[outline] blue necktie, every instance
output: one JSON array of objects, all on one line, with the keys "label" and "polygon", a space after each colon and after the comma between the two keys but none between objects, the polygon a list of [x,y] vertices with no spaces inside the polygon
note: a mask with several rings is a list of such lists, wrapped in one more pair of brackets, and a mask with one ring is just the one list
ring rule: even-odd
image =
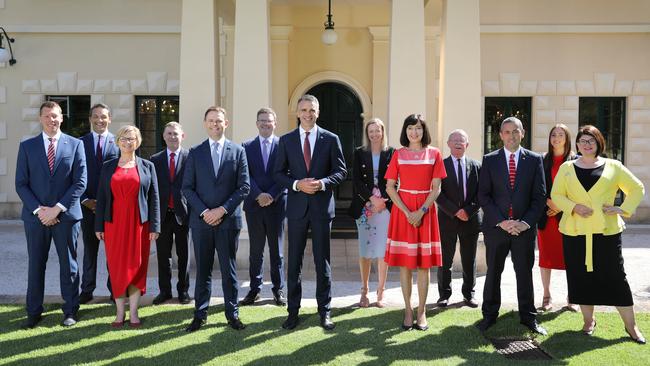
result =
[{"label": "blue necktie", "polygon": [[219,169],[220,164],[219,143],[215,142],[213,146],[212,154],[212,160],[215,177],[217,177]]}]

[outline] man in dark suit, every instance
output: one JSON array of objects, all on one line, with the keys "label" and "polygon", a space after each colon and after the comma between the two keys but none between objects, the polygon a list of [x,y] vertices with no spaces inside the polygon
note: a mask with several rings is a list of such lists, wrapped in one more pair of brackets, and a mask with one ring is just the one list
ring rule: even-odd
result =
[{"label": "man in dark suit", "polygon": [[451,272],[457,239],[460,244],[460,252],[463,274],[462,294],[466,305],[474,308],[479,306],[474,298],[476,275],[476,258],[477,242],[480,229],[480,220],[478,199],[477,195],[480,163],[466,156],[465,152],[469,144],[467,132],[461,129],[450,132],[447,143],[452,155],[444,159],[445,169],[448,173],[447,177],[442,179],[441,192],[436,201],[440,210],[438,217],[441,236],[441,245],[443,264],[437,271],[439,298],[437,305],[443,307],[447,306],[452,293],[451,284]]},{"label": "man in dark suit", "polygon": [[22,216],[26,235],[28,259],[28,284],[26,300],[27,320],[21,325],[25,328],[34,328],[40,321],[43,308],[45,269],[51,241],[54,241],[59,260],[60,270],[61,291],[64,302],[62,309],[64,314],[62,325],[67,327],[76,324],[79,305],[79,276],[77,259],[77,242],[82,216],[80,198],[86,187],[87,176],[85,155],[81,141],[61,132],[60,127],[63,120],[62,109],[57,103],[49,101],[41,105],[39,118],[43,129],[42,133],[19,144],[15,182],[16,191],[23,203]]},{"label": "man in dark suit", "polygon": [[501,123],[500,134],[504,147],[484,156],[479,179],[478,199],[484,213],[482,229],[486,246],[487,271],[482,306],[483,319],[477,325],[481,331],[485,331],[496,322],[501,302],[500,289],[500,281],[506,258],[510,251],[516,275],[520,322],[534,332],[545,335],[547,331],[537,323],[534,302],[532,272],[536,233],[536,225],[545,207],[545,185],[542,156],[519,146],[525,133],[521,121],[514,117],[508,117]]},{"label": "man in dark suit", "polygon": [[299,322],[298,314],[302,295],[301,272],[308,231],[311,229],[312,247],[317,278],[316,295],[321,326],[326,330],[334,329],[330,311],[331,293],[330,238],[331,222],[335,214],[335,204],[332,189],[342,182],[347,173],[341,146],[338,136],[316,125],[319,112],[319,102],[313,95],[303,95],[298,102],[297,114],[299,127],[280,138],[277,157],[274,167],[274,179],[281,186],[288,189],[287,208],[289,250],[288,255],[288,317],[281,327],[292,330]]},{"label": "man in dark suit", "polygon": [[[97,260],[100,241],[96,238],[94,227],[95,220],[96,198],[98,187],[98,182],[103,162],[117,158],[119,154],[119,149],[116,143],[114,135],[107,130],[111,122],[111,112],[107,105],[100,103],[90,107],[89,120],[91,127],[91,132],[85,135],[81,139],[84,145],[88,176],[88,182],[87,187],[81,198],[83,218],[81,223],[84,247],[83,268],[81,287],[81,293],[79,299],[80,304],[85,304],[93,299],[93,293],[96,287]],[[107,289],[112,293],[110,282],[110,277],[107,281]]]},{"label": "man in dark suit", "polygon": [[257,127],[260,135],[243,143],[246,153],[250,175],[251,187],[251,192],[244,201],[243,208],[246,214],[250,245],[249,263],[250,285],[250,292],[241,300],[240,305],[251,305],[259,299],[263,281],[263,259],[265,243],[268,239],[270,259],[270,269],[273,286],[272,291],[275,304],[279,306],[287,305],[283,292],[284,283],[283,248],[284,227],[286,203],[286,190],[274,181],[271,172],[276,159],[279,139],[273,134],[276,127],[276,114],[271,108],[261,108],[257,113]]},{"label": "man in dark suit", "polygon": [[192,300],[188,294],[189,284],[188,259],[189,221],[187,206],[187,201],[181,192],[185,163],[188,157],[189,151],[181,146],[183,140],[185,136],[181,125],[174,121],[166,124],[163,133],[163,137],[167,148],[153,155],[150,160],[154,163],[157,174],[162,230],[156,242],[158,267],[158,275],[160,292],[153,300],[153,305],[159,305],[172,298],[171,280],[172,258],[172,248],[175,242],[178,261],[178,281],[177,285],[178,299],[181,304],[187,304]]},{"label": "man in dark suit", "polygon": [[236,254],[240,230],[242,225],[240,204],[250,192],[250,183],[246,156],[243,148],[225,138],[224,133],[229,123],[226,117],[226,110],[220,107],[209,107],[204,114],[204,126],[210,138],[190,150],[186,164],[182,187],[182,191],[190,207],[190,225],[197,264],[197,270],[195,290],[195,311],[193,320],[185,331],[193,332],[199,329],[207,320],[207,313],[211,296],[211,274],[216,250],[220,266],[225,306],[225,313],[229,326],[236,330],[244,329],[245,325],[239,320],[238,305],[238,287],[236,271]]}]

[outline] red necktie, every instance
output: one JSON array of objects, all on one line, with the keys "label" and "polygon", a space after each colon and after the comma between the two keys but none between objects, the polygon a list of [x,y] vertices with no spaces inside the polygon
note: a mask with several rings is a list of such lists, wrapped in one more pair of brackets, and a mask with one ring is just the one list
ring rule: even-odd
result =
[{"label": "red necktie", "polygon": [[[170,183],[173,183],[175,178],[175,153],[171,152],[173,153],[170,153],[169,174]],[[168,207],[173,209],[174,207],[174,203],[173,196],[171,188],[170,190],[168,203]]]},{"label": "red necktie", "polygon": [[55,149],[54,144],[56,140],[55,138],[49,138],[47,139],[51,142],[48,146],[47,154],[49,169],[51,174],[53,174],[53,170],[55,161]]},{"label": "red necktie", "polygon": [[308,138],[310,133],[311,132],[305,132],[305,138],[303,146],[303,151],[304,159],[307,170],[308,172],[310,168],[311,158],[311,148],[310,143]]},{"label": "red necktie", "polygon": [[[509,160],[509,180],[510,188],[514,190],[515,179],[516,173],[515,154],[511,152]],[[512,218],[513,216],[512,205],[511,203],[509,210],[509,217]]]},{"label": "red necktie", "polygon": [[96,155],[99,167],[100,165],[101,167],[103,160],[103,154],[101,144],[102,135],[98,135],[98,140],[96,150]]}]

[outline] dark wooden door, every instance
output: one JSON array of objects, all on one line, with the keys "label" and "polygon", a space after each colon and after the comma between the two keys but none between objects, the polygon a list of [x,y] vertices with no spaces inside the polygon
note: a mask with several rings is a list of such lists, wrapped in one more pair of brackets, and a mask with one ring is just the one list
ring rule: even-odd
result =
[{"label": "dark wooden door", "polygon": [[346,212],[350,205],[353,193],[352,176],[352,164],[354,148],[363,144],[363,123],[361,102],[352,90],[342,84],[331,82],[326,82],[310,89],[308,93],[317,97],[319,101],[320,113],[317,124],[322,127],[338,135],[341,142],[348,172],[346,180],[335,190],[336,208],[336,218],[333,224],[333,232],[352,231],[356,232],[356,226]]}]

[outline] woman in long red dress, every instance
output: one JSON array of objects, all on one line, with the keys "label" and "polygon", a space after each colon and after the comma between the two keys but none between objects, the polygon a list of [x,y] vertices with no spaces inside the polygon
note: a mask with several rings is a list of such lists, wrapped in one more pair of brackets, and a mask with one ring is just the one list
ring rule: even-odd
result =
[{"label": "woman in long red dress", "polygon": [[[386,191],[393,202],[388,230],[388,242],[384,260],[389,266],[400,266],[400,281],[405,304],[405,314],[401,329],[408,330],[414,328],[418,330],[428,330],[425,310],[429,284],[429,268],[442,265],[439,229],[435,201],[440,191],[441,178],[447,177],[440,151],[436,148],[429,146],[431,139],[425,122],[420,115],[413,114],[405,119],[401,133],[400,142],[403,147],[397,150],[393,155],[385,176],[387,180]],[[416,322],[413,321],[413,311],[411,306],[412,274],[413,269],[417,269],[417,281],[419,300]]]},{"label": "woman in long red dress", "polygon": [[142,142],[142,138],[139,129],[133,126],[124,126],[117,132],[117,139],[120,150],[120,157],[104,163],[100,175],[97,199],[95,228],[97,237],[105,242],[108,269],[116,305],[116,319],[111,325],[116,328],[125,324],[125,305],[127,295],[129,299],[129,326],[138,327],[142,324],[138,314],[139,299],[146,291],[146,283],[150,242],[157,239],[160,229],[160,218],[157,179],[153,163],[135,156],[135,152]]},{"label": "woman in long red dress", "polygon": [[[543,160],[546,181],[547,201],[547,210],[538,223],[538,234],[539,264],[544,293],[541,311],[548,311],[552,309],[552,299],[550,291],[551,270],[565,270],[563,251],[562,236],[558,229],[560,219],[562,214],[560,210],[550,198],[550,194],[553,182],[561,164],[568,160],[576,158],[571,149],[571,137],[569,129],[566,125],[559,123],[554,126],[549,133],[548,150]],[[574,312],[578,310],[576,305],[568,303],[567,309]]]}]

